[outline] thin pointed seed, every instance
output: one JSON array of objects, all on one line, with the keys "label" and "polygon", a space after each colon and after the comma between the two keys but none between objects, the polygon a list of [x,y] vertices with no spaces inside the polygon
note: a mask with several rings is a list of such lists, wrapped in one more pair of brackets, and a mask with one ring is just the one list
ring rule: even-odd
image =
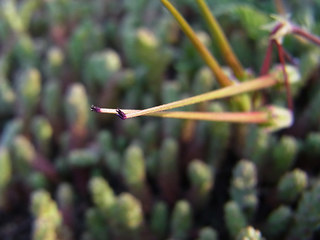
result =
[{"label": "thin pointed seed", "polygon": [[226,75],[221,68],[219,64],[211,54],[204,44],[198,39],[195,33],[191,27],[182,16],[171,3],[167,0],[161,0],[162,4],[168,9],[180,25],[180,26],[183,31],[188,37],[204,60],[214,74],[221,85],[225,87],[233,84],[233,83]]},{"label": "thin pointed seed", "polygon": [[232,96],[248,92],[270,87],[278,83],[276,79],[270,75],[266,75],[268,76],[263,76],[254,80],[237,84],[217,90],[202,94],[192,97],[154,107],[139,111],[139,112],[128,113],[125,118],[130,118],[143,115],[152,113],[162,111],[194,104],[205,101],[223,98]]},{"label": "thin pointed seed", "polygon": [[257,90],[267,88],[273,86],[279,82],[276,79],[270,75],[266,75],[251,81],[245,82],[240,84],[234,85],[217,90],[195,96],[166,104],[146,109],[142,110],[124,110],[116,109],[100,108],[95,106],[91,106],[91,110],[100,113],[107,113],[116,114],[122,119],[131,118],[144,115],[148,115],[159,112],[171,109],[185,106],[201,102],[206,101],[228,97],[243,93]]},{"label": "thin pointed seed", "polygon": [[[159,112],[146,114],[146,116],[160,117],[165,118],[187,119],[194,120],[201,120],[222,122],[239,123],[267,123],[270,119],[270,112],[195,112],[175,111],[169,112],[165,111],[163,112]],[[113,109],[101,108],[94,106],[92,106],[91,110],[101,113],[114,114],[119,115],[119,109]],[[120,114],[126,114],[133,113],[141,111],[141,110],[126,109],[122,109]]]},{"label": "thin pointed seed", "polygon": [[235,55],[226,37],[219,24],[211,12],[209,8],[204,0],[198,0],[196,1],[208,25],[210,31],[217,43],[222,53],[222,55],[228,64],[232,69],[235,75],[238,79],[243,79],[245,76],[245,72],[241,64]]}]

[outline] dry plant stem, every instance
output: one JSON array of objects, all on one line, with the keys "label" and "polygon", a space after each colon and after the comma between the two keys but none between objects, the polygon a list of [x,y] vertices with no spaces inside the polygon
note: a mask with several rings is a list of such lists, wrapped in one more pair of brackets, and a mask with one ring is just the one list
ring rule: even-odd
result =
[{"label": "dry plant stem", "polygon": [[285,85],[287,93],[287,98],[288,106],[291,111],[293,111],[293,105],[291,93],[291,89],[289,83],[287,72],[285,68],[285,61],[283,49],[281,45],[278,41],[274,41],[277,47],[278,51],[279,58],[281,63],[281,66],[284,78]]},{"label": "dry plant stem", "polygon": [[320,46],[320,39],[319,37],[312,34],[308,32],[297,26],[292,26],[292,33],[296,34],[305,38],[306,39],[307,39],[317,45]]},{"label": "dry plant stem", "polygon": [[[270,119],[270,113],[266,112],[192,112],[176,111],[168,112],[159,112],[147,114],[145,115],[148,116],[167,118],[185,119],[194,120],[199,120],[214,121],[220,122],[243,123],[267,123]],[[99,113],[117,114],[118,116],[119,109],[112,109],[92,107]],[[123,109],[120,111],[125,114],[134,113],[142,110]]]},{"label": "dry plant stem", "polygon": [[270,68],[270,66],[272,55],[272,45],[274,40],[269,40],[268,45],[268,46],[264,60],[260,71],[260,75],[264,75],[267,74]]},{"label": "dry plant stem", "polygon": [[122,119],[132,118],[135,117],[163,111],[175,108],[181,107],[198,103],[206,101],[228,97],[248,92],[266,88],[271,87],[279,82],[274,77],[270,75],[266,75],[251,81],[244,82],[240,84],[237,84],[217,90],[195,96],[166,104],[157,106],[139,111],[133,110],[128,110],[124,113],[122,110],[118,109],[116,111],[113,109],[106,109],[93,106],[90,109],[94,111],[100,113],[111,113],[116,114]]},{"label": "dry plant stem", "polygon": [[183,31],[188,37],[190,39],[194,46],[217,78],[220,84],[224,87],[232,85],[233,83],[226,75],[223,71],[218,63],[205,46],[197,37],[195,33],[191,27],[182,16],[171,3],[167,0],[161,0],[162,4],[167,8],[177,21]]},{"label": "dry plant stem", "polygon": [[147,114],[155,112],[163,111],[175,108],[186,106],[205,101],[223,98],[232,96],[248,92],[270,87],[274,85],[279,82],[272,75],[266,75],[268,76],[263,76],[254,80],[246,82],[239,84],[234,84],[234,85],[217,90],[202,94],[192,97],[173,102],[166,104],[139,111],[141,112],[130,113],[126,115],[126,118],[130,118]]},{"label": "dry plant stem", "polygon": [[241,64],[235,55],[226,37],[219,24],[211,12],[209,8],[204,0],[198,0],[196,1],[208,25],[210,31],[217,43],[222,53],[222,55],[225,59],[228,64],[232,69],[235,75],[238,79],[244,79],[246,74]]}]

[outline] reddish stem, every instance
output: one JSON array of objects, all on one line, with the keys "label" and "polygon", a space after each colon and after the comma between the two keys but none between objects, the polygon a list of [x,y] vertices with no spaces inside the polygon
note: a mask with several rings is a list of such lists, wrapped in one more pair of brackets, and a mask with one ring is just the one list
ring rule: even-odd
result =
[{"label": "reddish stem", "polygon": [[312,34],[304,30],[297,26],[293,26],[292,29],[292,33],[299,35],[307,39],[317,45],[320,46],[320,39],[319,37]]},{"label": "reddish stem", "polygon": [[287,98],[288,106],[291,111],[293,111],[293,104],[292,100],[291,89],[289,84],[288,77],[285,67],[285,63],[284,52],[282,47],[280,43],[276,41],[274,41],[277,47],[278,52],[282,70],[284,76],[284,80],[287,93]]},{"label": "reddish stem", "polygon": [[270,67],[271,60],[272,56],[272,44],[274,40],[269,40],[268,46],[265,57],[263,63],[262,67],[260,71],[260,76],[266,75],[267,74]]}]

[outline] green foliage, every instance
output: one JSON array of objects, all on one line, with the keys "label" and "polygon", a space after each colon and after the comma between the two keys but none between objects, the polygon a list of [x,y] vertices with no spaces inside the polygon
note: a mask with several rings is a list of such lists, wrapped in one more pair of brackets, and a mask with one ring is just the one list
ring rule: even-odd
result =
[{"label": "green foliage", "polygon": [[210,227],[205,227],[200,230],[198,240],[216,240],[218,239],[218,235],[216,230]]},{"label": "green foliage", "polygon": [[[286,67],[290,82],[296,80],[292,90],[295,106],[293,115],[282,107],[283,117],[275,118],[278,112],[274,111],[268,126],[229,123],[172,119],[139,118],[122,121],[115,116],[107,117],[90,111],[90,105],[128,109],[144,109],[218,89],[216,79],[192,44],[181,32],[179,25],[158,0],[91,1],[81,0],[2,0],[0,4],[0,166],[0,239],[14,239],[28,235],[32,239],[60,240],[149,239],[195,239],[202,240],[231,239],[262,239],[261,232],[270,239],[310,239],[316,235],[319,228],[319,165],[320,149],[319,120],[319,74],[320,48],[290,34],[284,38],[282,44],[295,61]],[[248,79],[237,79],[222,55],[216,40],[208,35],[208,28],[194,0],[170,0],[192,26],[200,40],[217,59],[223,71],[237,87],[243,82],[258,77],[270,34],[270,14],[276,13],[276,1],[232,0],[207,2],[245,69]],[[285,90],[280,84],[269,90],[212,102],[203,102],[194,106],[181,108],[176,111],[221,112],[260,111],[260,106],[271,103],[286,107]],[[320,1],[307,2],[287,1],[288,12],[292,13],[290,22],[319,35]],[[283,80],[278,56],[273,54],[270,73],[278,72],[275,78]],[[274,134],[266,130],[279,127],[278,123],[287,123],[294,116],[294,123],[291,128]],[[24,228],[24,223],[30,223],[33,228]],[[29,207],[32,220],[26,212]]]},{"label": "green foliage", "polygon": [[90,180],[89,185],[89,189],[91,193],[93,200],[93,201],[96,206],[101,212],[105,218],[110,218],[112,215],[113,207],[115,206],[116,202],[116,198],[112,189],[108,183],[101,177],[95,177]]},{"label": "green foliage", "polygon": [[145,162],[142,149],[138,146],[133,146],[128,147],[125,153],[125,159],[122,167],[123,171],[123,176],[126,183],[131,189],[137,189],[137,190],[142,188],[145,180]]},{"label": "green foliage", "polygon": [[12,177],[12,169],[10,156],[8,150],[5,148],[1,147],[0,150],[0,207],[3,206],[4,202],[4,192],[6,189]]},{"label": "green foliage", "polygon": [[163,202],[159,202],[155,204],[152,211],[151,220],[151,230],[160,238],[164,237],[166,234],[168,227],[168,218],[169,213],[168,206]]},{"label": "green foliage", "polygon": [[111,49],[107,49],[107,50],[95,53],[92,54],[85,65],[85,79],[86,85],[91,89],[95,89],[92,87],[100,88],[104,86],[113,74],[121,69],[121,61],[119,55],[115,51]]},{"label": "green foliage", "polygon": [[29,117],[33,114],[38,103],[40,99],[41,87],[41,77],[40,73],[37,69],[33,68],[28,68],[20,73],[16,81],[17,93],[17,100],[19,104],[19,111],[22,116]]},{"label": "green foliage", "polygon": [[86,90],[83,85],[79,83],[75,83],[69,88],[65,101],[66,102],[65,107],[65,111],[68,122],[70,127],[76,131],[80,132],[85,131],[88,126],[89,118],[89,106],[87,97]]},{"label": "green foliage", "polygon": [[14,171],[15,171],[23,176],[27,176],[27,175],[32,168],[32,164],[35,160],[36,155],[36,151],[33,145],[30,141],[29,139],[22,135],[19,135],[14,138],[10,147],[10,151],[12,155],[13,165]]},{"label": "green foliage", "polygon": [[274,146],[272,152],[274,167],[276,174],[281,174],[290,168],[294,163],[296,156],[298,152],[298,143],[296,139],[292,137],[288,136],[283,136]]},{"label": "green foliage", "polygon": [[32,240],[53,240],[57,239],[58,235],[58,230],[61,225],[62,221],[60,212],[59,212],[56,204],[51,198],[48,192],[44,190],[40,190],[33,192],[31,202],[31,211],[35,219],[33,225],[33,229]]},{"label": "green foliage", "polygon": [[114,227],[113,229],[118,233],[116,234],[122,235],[128,233],[136,234],[141,228],[143,223],[143,215],[142,208],[140,202],[129,193],[123,193],[116,199],[115,206],[112,210],[112,216],[111,222]]},{"label": "green foliage", "polygon": [[319,201],[320,187],[319,181],[315,181],[313,185],[311,190],[305,191],[301,199],[300,199],[296,213],[294,215],[294,225],[291,230],[291,235],[298,239],[303,239],[311,237],[312,233],[319,227],[320,215],[320,208],[318,202]]},{"label": "green foliage", "polygon": [[278,237],[286,231],[293,219],[293,212],[288,206],[282,205],[277,208],[271,212],[267,219],[266,231],[266,235],[271,237],[272,238]]},{"label": "green foliage", "polygon": [[237,202],[233,201],[228,201],[224,206],[224,218],[228,232],[234,239],[240,232],[242,228],[243,229],[247,225],[247,221],[245,216]]},{"label": "green foliage", "polygon": [[195,192],[193,194],[198,198],[203,201],[207,198],[214,185],[214,176],[212,171],[209,166],[205,163],[197,159],[195,159],[189,164],[188,169],[188,174],[191,185]]},{"label": "green foliage", "polygon": [[193,220],[191,207],[188,202],[184,200],[181,200],[176,203],[172,214],[171,221],[171,234],[174,239],[186,239],[188,238],[190,229],[192,225]]},{"label": "green foliage", "polygon": [[298,196],[304,191],[307,186],[308,182],[308,178],[306,173],[300,169],[296,169],[291,172],[287,173],[281,177],[280,181],[278,184],[278,193],[280,198],[287,202],[291,202],[297,199]]},{"label": "green foliage", "polygon": [[256,190],[257,181],[257,171],[255,165],[251,162],[247,160],[240,160],[237,164],[233,170],[230,192],[232,199],[247,213],[252,214],[256,207],[257,207],[258,201]]},{"label": "green foliage", "polygon": [[264,239],[261,235],[260,231],[255,229],[251,226],[249,226],[241,230],[236,239],[239,240],[262,240]]}]

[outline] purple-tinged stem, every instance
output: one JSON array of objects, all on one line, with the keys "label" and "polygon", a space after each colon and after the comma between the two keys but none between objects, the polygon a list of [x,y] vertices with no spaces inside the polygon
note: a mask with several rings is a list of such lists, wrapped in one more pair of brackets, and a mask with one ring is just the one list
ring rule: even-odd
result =
[{"label": "purple-tinged stem", "polygon": [[287,93],[287,98],[288,106],[291,111],[293,111],[293,104],[292,100],[291,89],[289,84],[287,72],[285,68],[285,61],[283,49],[280,43],[276,41],[274,41],[277,47],[282,70],[284,76],[284,80]]},{"label": "purple-tinged stem", "polygon": [[98,113],[101,113],[101,108],[93,105],[91,105],[90,110]]},{"label": "purple-tinged stem", "polygon": [[319,46],[320,46],[320,39],[319,37],[312,34],[308,32],[297,26],[292,26],[292,33],[299,35],[310,41]]},{"label": "purple-tinged stem", "polygon": [[272,45],[274,40],[269,40],[268,46],[265,57],[263,63],[262,67],[260,71],[260,76],[266,75],[268,72],[270,68],[271,59],[272,57]]}]

